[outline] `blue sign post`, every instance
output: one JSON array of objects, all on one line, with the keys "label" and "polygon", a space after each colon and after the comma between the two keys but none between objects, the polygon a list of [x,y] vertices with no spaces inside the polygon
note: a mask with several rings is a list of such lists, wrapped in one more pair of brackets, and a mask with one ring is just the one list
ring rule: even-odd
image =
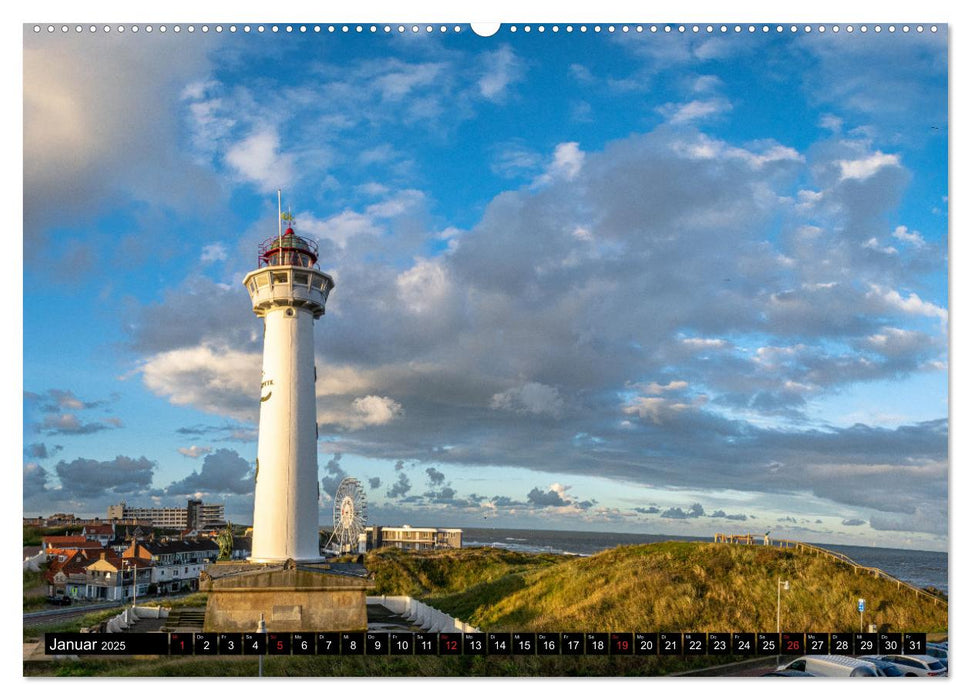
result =
[{"label": "blue sign post", "polygon": [[860,614],[860,632],[862,633],[864,628],[863,627],[863,615],[865,608],[865,599],[861,598],[858,601],[858,610]]}]

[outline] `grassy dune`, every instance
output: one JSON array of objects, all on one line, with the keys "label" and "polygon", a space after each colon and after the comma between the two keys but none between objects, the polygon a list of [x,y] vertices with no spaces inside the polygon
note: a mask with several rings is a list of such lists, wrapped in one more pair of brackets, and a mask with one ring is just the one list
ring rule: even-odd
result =
[{"label": "grassy dune", "polygon": [[858,631],[860,621],[855,602],[861,597],[867,600],[866,624],[875,623],[881,631],[947,631],[947,606],[934,604],[893,583],[855,572],[852,567],[823,556],[776,548],[687,542],[664,543],[618,547],[588,558],[516,554],[488,548],[421,554],[379,552],[368,558],[368,568],[375,572],[382,593],[413,595],[484,630],[551,631],[775,631],[778,578],[790,581],[790,590],[782,593],[782,626],[785,631]]}]

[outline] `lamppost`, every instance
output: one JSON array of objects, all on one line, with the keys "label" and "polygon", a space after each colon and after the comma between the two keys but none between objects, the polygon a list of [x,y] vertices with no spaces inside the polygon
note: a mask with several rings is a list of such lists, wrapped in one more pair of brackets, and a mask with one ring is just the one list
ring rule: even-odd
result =
[{"label": "lamppost", "polygon": [[135,607],[137,600],[137,561],[133,561],[130,563],[126,561],[123,562],[124,568],[127,571],[131,565],[133,575],[132,580],[132,608]]},{"label": "lamppost", "polygon": [[789,590],[790,585],[788,580],[783,581],[780,577],[777,581],[777,645],[778,643],[777,666],[781,660],[781,594],[782,590]]},{"label": "lamppost", "polygon": [[[266,625],[264,615],[265,614],[261,613],[260,618],[257,629],[257,632],[261,634],[266,634]],[[258,658],[258,677],[263,677],[263,654],[260,654]]]}]

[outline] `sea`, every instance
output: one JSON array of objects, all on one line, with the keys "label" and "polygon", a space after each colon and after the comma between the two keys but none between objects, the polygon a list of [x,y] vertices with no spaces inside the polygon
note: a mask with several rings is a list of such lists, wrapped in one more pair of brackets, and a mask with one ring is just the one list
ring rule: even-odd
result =
[{"label": "sea", "polygon": [[[491,546],[520,552],[566,554],[589,556],[620,545],[643,544],[667,541],[713,541],[709,538],[646,534],[510,529],[465,528],[463,532],[463,546]],[[849,556],[860,565],[879,568],[894,577],[921,588],[931,586],[945,593],[948,591],[948,554],[943,552],[815,543],[810,543]]]}]

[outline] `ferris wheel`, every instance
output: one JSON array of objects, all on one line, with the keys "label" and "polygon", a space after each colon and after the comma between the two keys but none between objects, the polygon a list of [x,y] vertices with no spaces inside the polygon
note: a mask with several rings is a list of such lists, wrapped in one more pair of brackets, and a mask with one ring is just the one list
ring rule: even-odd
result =
[{"label": "ferris wheel", "polygon": [[367,521],[367,509],[366,494],[359,480],[351,477],[342,479],[334,496],[333,532],[325,548],[341,554],[353,551],[357,548],[359,536],[364,533]]}]

